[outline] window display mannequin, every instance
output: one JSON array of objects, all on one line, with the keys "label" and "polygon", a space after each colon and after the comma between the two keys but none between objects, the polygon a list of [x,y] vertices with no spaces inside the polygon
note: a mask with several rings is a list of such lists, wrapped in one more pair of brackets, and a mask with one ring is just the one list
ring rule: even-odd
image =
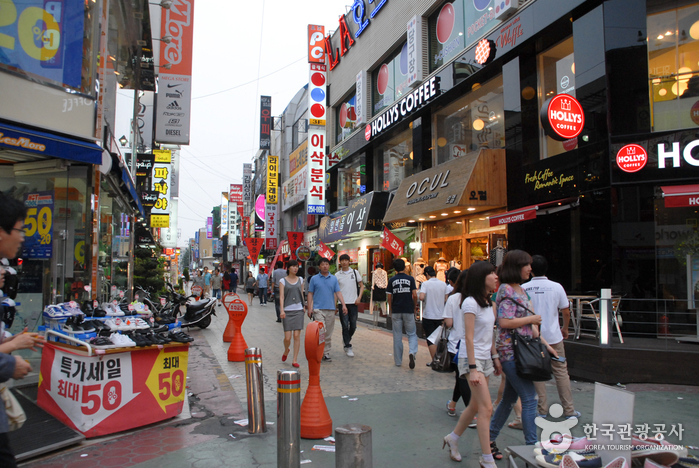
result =
[{"label": "window display mannequin", "polygon": [[426,265],[424,260],[420,256],[413,266],[413,270],[412,274],[415,279],[417,288],[419,289],[422,282],[428,280],[424,274],[424,269]]},{"label": "window display mannequin", "polygon": [[411,272],[411,265],[409,261],[405,257],[401,257],[401,258],[405,263],[406,268],[405,269],[405,274],[409,275],[413,274]]},{"label": "window display mannequin", "polygon": [[446,258],[442,256],[437,260],[433,266],[436,272],[437,278],[442,281],[446,282],[446,272],[449,267],[449,263]]},{"label": "window display mannequin", "polygon": [[386,316],[387,306],[386,290],[388,283],[388,277],[387,273],[383,268],[383,264],[378,262],[372,276],[372,285],[369,310],[374,314],[374,301],[378,302],[380,310],[381,316]]}]

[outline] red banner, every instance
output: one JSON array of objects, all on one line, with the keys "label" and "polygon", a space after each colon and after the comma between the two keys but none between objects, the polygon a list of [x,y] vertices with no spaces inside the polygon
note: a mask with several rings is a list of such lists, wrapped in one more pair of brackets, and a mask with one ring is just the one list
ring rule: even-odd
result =
[{"label": "red banner", "polygon": [[388,228],[384,227],[383,234],[383,239],[381,243],[381,247],[384,247],[396,256],[402,256],[404,251],[404,247],[405,243],[400,239],[393,234]]},{"label": "red banner", "polygon": [[289,247],[292,259],[296,259],[296,250],[303,244],[304,240],[304,232],[299,232],[287,231]]},{"label": "red banner", "polygon": [[319,241],[319,249],[318,251],[319,255],[330,260],[334,257],[335,254],[336,253],[321,241]]},{"label": "red banner", "polygon": [[259,254],[263,244],[264,239],[260,238],[246,238],[246,245],[250,254],[250,258],[254,264],[257,264]]},{"label": "red banner", "polygon": [[151,347],[128,352],[90,356],[47,343],[43,348],[37,402],[40,407],[68,426],[89,437],[95,437],[131,429],[174,417],[181,412],[186,394],[186,380],[188,357],[188,345],[164,345],[163,349]]}]

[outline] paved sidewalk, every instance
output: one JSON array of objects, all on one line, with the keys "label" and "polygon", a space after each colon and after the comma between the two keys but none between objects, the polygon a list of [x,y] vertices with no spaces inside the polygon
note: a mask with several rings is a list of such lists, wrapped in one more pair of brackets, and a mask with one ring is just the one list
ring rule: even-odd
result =
[{"label": "paved sidewalk", "polygon": [[[222,342],[222,335],[228,320],[227,314],[222,307],[208,329],[191,331],[196,338],[190,352],[188,388],[192,419],[171,421],[104,439],[89,441],[82,446],[26,465],[31,467],[136,466],[140,468],[171,467],[276,467],[276,369],[291,369],[291,358],[282,364],[283,342],[282,324],[277,323],[273,302],[263,307],[255,300],[242,327],[243,334],[249,347],[258,347],[262,349],[266,415],[269,431],[260,435],[248,435],[247,428],[233,424],[234,420],[247,418],[244,363],[227,362],[228,344]],[[447,415],[443,407],[451,396],[454,380],[453,374],[439,374],[426,367],[430,355],[421,339],[415,370],[408,370],[406,337],[403,367],[393,366],[392,332],[360,324],[352,342],[356,357],[345,357],[342,347],[341,325],[337,320],[333,336],[332,362],[321,365],[321,386],[334,426],[352,423],[366,424],[372,427],[374,465],[382,467],[440,467],[452,464],[445,449],[441,450],[441,438],[453,429],[456,419]],[[682,424],[684,431],[682,442],[699,446],[699,387],[630,385],[625,389],[635,393],[635,424]],[[583,415],[573,435],[583,436],[581,426],[592,421],[594,384],[573,382],[575,406]],[[313,444],[328,445],[323,440],[301,440],[301,458],[311,460],[310,466],[334,467],[334,453],[312,451]],[[469,429],[461,440],[462,466],[478,468],[478,441],[474,430]],[[500,447],[523,444],[523,432],[505,427],[497,441]],[[307,387],[307,363],[302,345],[299,357],[303,396]],[[495,377],[490,380],[491,396],[495,397],[501,379]],[[550,403],[558,401],[554,384],[548,384]],[[464,409],[461,401],[456,409]]]}]

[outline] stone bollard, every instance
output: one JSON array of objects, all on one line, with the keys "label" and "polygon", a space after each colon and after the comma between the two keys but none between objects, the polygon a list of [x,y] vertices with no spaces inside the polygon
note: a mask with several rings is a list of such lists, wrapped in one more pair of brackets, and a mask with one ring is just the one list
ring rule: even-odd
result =
[{"label": "stone bollard", "polygon": [[358,424],[349,424],[335,428],[335,468],[373,468],[372,447],[372,430],[369,426]]}]

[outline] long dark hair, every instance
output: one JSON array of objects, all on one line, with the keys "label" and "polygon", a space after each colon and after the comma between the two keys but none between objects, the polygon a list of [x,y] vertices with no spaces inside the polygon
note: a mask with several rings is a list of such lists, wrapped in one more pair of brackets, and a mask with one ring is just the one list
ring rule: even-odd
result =
[{"label": "long dark hair", "polygon": [[495,266],[489,262],[479,261],[470,266],[464,289],[464,293],[462,293],[462,302],[467,297],[473,297],[480,307],[488,307],[490,303],[489,293],[486,289],[485,281],[486,277],[495,271]]},{"label": "long dark hair", "polygon": [[460,272],[458,277],[454,285],[454,288],[450,294],[450,296],[458,293],[462,295],[461,303],[463,301],[465,290],[465,285],[467,280],[468,274],[468,269],[467,269]]},{"label": "long dark hair", "polygon": [[524,266],[532,263],[532,258],[528,253],[522,250],[513,250],[506,254],[500,267],[499,279],[501,284],[520,284],[524,281],[521,276],[521,271]]}]

